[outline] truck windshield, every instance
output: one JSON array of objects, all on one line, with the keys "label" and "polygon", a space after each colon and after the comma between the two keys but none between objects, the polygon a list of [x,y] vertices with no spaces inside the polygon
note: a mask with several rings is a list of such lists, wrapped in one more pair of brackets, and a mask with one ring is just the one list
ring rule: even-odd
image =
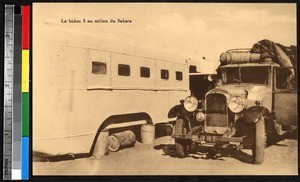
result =
[{"label": "truck windshield", "polygon": [[221,72],[222,74],[222,78],[223,84],[243,83],[247,83],[264,84],[268,84],[269,77],[269,73],[270,67],[229,67],[227,68],[223,68]]}]

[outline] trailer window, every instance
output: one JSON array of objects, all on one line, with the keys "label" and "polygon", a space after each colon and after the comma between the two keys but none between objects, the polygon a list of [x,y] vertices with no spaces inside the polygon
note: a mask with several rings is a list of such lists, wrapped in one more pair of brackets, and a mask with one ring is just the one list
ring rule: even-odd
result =
[{"label": "trailer window", "polygon": [[119,64],[118,67],[118,75],[123,76],[130,76],[130,66],[125,64]]},{"label": "trailer window", "polygon": [[92,74],[106,74],[107,70],[106,67],[106,63],[101,62],[97,62],[93,61],[92,64]]},{"label": "trailer window", "polygon": [[146,67],[140,67],[140,76],[145,78],[149,78],[150,76],[150,68]]},{"label": "trailer window", "polygon": [[195,65],[191,65],[189,68],[189,73],[197,73],[197,67]]},{"label": "trailer window", "polygon": [[176,80],[183,80],[183,76],[182,72],[178,71],[176,71]]},{"label": "trailer window", "polygon": [[161,79],[167,79],[165,80],[169,79],[169,71],[165,69],[161,69]]}]

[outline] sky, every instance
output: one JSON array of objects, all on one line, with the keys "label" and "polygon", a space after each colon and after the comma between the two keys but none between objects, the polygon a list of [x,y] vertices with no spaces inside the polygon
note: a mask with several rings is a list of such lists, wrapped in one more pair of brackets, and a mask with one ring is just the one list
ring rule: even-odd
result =
[{"label": "sky", "polygon": [[204,57],[208,60],[218,60],[221,53],[229,49],[238,48],[250,48],[258,41],[264,39],[268,39],[286,46],[296,45],[297,41],[296,32],[296,4],[252,3],[186,3],[123,3],[119,4],[115,3],[99,3],[95,4],[89,3],[72,4],[68,3],[56,4],[46,3],[36,7],[40,8],[42,7],[47,9],[48,17],[47,21],[55,22],[59,23],[63,19],[108,19],[122,19],[131,20],[133,23],[125,23],[107,24],[103,23],[83,24],[75,24],[80,27],[112,36],[120,37],[135,41],[147,43],[147,44],[186,53],[200,58]]}]

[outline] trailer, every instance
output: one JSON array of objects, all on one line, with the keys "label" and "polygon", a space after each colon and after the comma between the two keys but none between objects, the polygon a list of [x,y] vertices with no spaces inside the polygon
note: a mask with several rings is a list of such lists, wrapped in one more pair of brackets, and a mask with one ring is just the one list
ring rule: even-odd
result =
[{"label": "trailer", "polygon": [[32,75],[32,101],[33,151],[51,155],[74,154],[93,154],[96,144],[103,141],[98,139],[101,132],[110,131],[115,128],[139,126],[148,124],[167,123],[177,119],[168,117],[169,110],[181,99],[190,95],[189,74],[190,65],[198,66],[199,62],[185,55],[161,47],[104,34],[97,32],[68,25],[50,22],[33,21],[33,36]]}]

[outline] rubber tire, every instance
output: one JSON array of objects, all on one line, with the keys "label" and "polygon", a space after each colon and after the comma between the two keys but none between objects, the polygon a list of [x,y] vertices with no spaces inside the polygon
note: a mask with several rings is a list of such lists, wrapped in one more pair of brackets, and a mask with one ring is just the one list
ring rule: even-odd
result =
[{"label": "rubber tire", "polygon": [[[184,139],[181,139],[175,138],[175,147],[176,153],[179,158],[185,158],[187,155],[187,151],[188,141]],[[175,134],[187,134],[187,128],[183,119],[178,119],[176,120],[175,129]]]},{"label": "rubber tire", "polygon": [[187,155],[187,144],[185,140],[179,139],[175,139],[175,147],[176,153],[178,158],[183,158],[187,157],[188,153]]},{"label": "rubber tire", "polygon": [[262,164],[264,160],[265,150],[265,124],[264,117],[261,117],[257,122],[255,125],[255,138],[252,152],[253,156],[253,160],[254,164]]},{"label": "rubber tire", "polygon": [[279,134],[278,134],[275,128],[273,121],[269,120],[265,120],[265,124],[266,138],[266,147],[268,147],[272,145],[277,143],[280,139],[283,136]]}]

